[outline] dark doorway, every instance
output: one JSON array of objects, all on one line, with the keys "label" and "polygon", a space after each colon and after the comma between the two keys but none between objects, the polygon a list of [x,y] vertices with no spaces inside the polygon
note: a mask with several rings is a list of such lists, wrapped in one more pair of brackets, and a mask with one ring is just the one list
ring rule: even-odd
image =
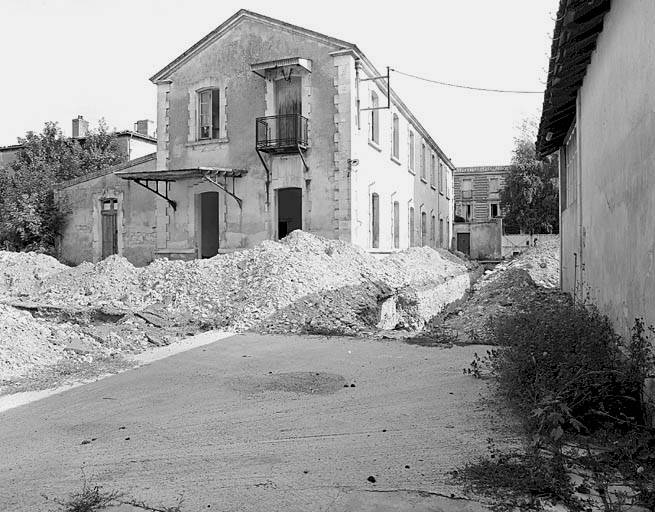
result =
[{"label": "dark doorway", "polygon": [[277,190],[278,229],[278,239],[283,238],[296,229],[302,229],[302,190],[299,188],[286,188]]},{"label": "dark doorway", "polygon": [[465,254],[470,256],[470,233],[457,233],[457,250]]},{"label": "dark doorway", "polygon": [[200,195],[201,252],[201,258],[211,258],[217,254],[219,247],[219,201],[218,192],[205,192]]},{"label": "dark doorway", "polygon": [[117,230],[117,200],[113,198],[109,199],[103,199],[101,203],[101,221],[102,243],[102,260],[109,256],[118,253],[117,243],[118,239]]}]

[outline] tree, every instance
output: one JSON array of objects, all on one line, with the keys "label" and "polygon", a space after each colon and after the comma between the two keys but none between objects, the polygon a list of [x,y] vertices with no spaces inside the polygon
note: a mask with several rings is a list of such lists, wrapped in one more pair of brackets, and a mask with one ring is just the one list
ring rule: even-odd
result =
[{"label": "tree", "polygon": [[81,176],[125,161],[126,157],[120,150],[115,134],[108,132],[105,122],[101,120],[96,130],[92,130],[83,141],[65,137],[56,123],[47,122],[39,135],[29,131],[24,138],[18,138],[21,148],[9,169],[0,169],[0,190],[4,191],[0,199],[0,247],[12,250],[34,250],[42,252],[53,252],[56,237],[64,218],[63,206],[57,203],[54,196],[54,187],[56,183]]},{"label": "tree", "polygon": [[523,232],[531,235],[537,233],[559,233],[559,193],[557,184],[558,166],[558,158],[556,154],[542,161],[537,160],[535,144],[537,128],[537,121],[533,118],[528,118],[523,120],[519,128],[519,134],[514,140],[514,147],[510,171],[500,196],[504,217],[505,230],[509,233]]}]

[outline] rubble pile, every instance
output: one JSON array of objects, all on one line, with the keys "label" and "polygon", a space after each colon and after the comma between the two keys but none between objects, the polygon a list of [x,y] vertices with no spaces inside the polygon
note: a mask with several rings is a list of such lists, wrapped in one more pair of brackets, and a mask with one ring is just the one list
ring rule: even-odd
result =
[{"label": "rubble pile", "polygon": [[261,327],[265,331],[298,332],[306,324],[323,317],[329,322],[343,318],[351,331],[371,327],[370,318],[360,313],[376,307],[379,298],[404,287],[428,283],[440,284],[452,276],[466,272],[466,266],[450,255],[447,259],[441,253],[429,248],[414,248],[379,260],[349,243],[326,239],[300,231],[295,231],[280,242],[265,241],[253,248],[203,260],[183,261],[158,260],[143,268],[136,268],[122,257],[112,256],[97,264],[86,263],[54,273],[44,278],[39,288],[30,294],[30,299],[41,305],[79,309],[109,306],[125,312],[146,311],[168,320],[171,325],[189,325],[221,328],[239,331]]},{"label": "rubble pile", "polygon": [[[107,355],[142,351],[146,346],[167,344],[182,336],[208,327],[237,331],[252,330],[281,333],[354,334],[375,329],[380,319],[381,303],[395,294],[399,309],[403,306],[402,297],[413,296],[411,290],[433,287],[467,271],[467,264],[447,252],[424,248],[415,248],[383,258],[377,258],[349,243],[326,239],[300,231],[295,231],[280,242],[266,241],[252,248],[203,260],[183,261],[158,260],[143,268],[136,268],[121,256],[112,256],[96,264],[85,263],[73,268],[62,265],[52,258],[29,253],[0,253],[0,300],[4,303],[0,325],[21,325],[3,330],[4,358],[7,368],[30,364],[25,358],[32,353],[36,364],[52,364],[63,357]],[[422,311],[413,304],[404,314],[404,325],[423,325],[406,318]],[[45,359],[37,360],[42,351]]]},{"label": "rubble pile", "polygon": [[38,288],[44,279],[67,268],[66,266],[58,262],[56,259],[46,255],[34,253],[20,253],[5,251],[0,251],[0,297],[11,295],[17,296],[24,295],[28,295]]},{"label": "rubble pile", "polygon": [[559,240],[552,240],[530,249],[506,263],[500,264],[490,271],[486,271],[484,276],[473,285],[470,296],[457,307],[453,307],[444,318],[435,319],[433,325],[455,334],[462,342],[487,343],[489,322],[498,317],[523,310],[529,305],[539,301],[564,300],[562,295],[556,289],[559,285]]},{"label": "rubble pile", "polygon": [[62,349],[50,342],[52,335],[51,329],[34,318],[28,313],[0,304],[0,381],[20,376],[27,372],[33,367],[58,361],[62,356]]},{"label": "rubble pile", "polygon": [[505,268],[518,268],[526,270],[537,285],[547,288],[555,288],[559,287],[559,247],[559,238],[541,241],[537,246],[532,247],[504,265],[499,265],[500,269]]}]

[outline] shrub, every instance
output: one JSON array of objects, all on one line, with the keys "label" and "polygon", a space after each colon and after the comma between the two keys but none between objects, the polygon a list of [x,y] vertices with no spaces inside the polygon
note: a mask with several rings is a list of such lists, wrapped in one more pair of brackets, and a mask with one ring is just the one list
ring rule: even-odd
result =
[{"label": "shrub", "polygon": [[557,441],[568,426],[578,430],[592,431],[610,419],[631,422],[641,416],[640,392],[650,345],[644,335],[643,329],[636,333],[637,339],[632,341],[630,358],[624,355],[621,338],[615,333],[608,318],[600,314],[596,308],[568,302],[554,302],[547,305],[532,305],[520,313],[495,319],[490,328],[494,343],[505,348],[495,352],[490,364],[496,374],[502,390],[506,392],[511,401],[528,416],[532,431],[540,436],[546,434]]}]

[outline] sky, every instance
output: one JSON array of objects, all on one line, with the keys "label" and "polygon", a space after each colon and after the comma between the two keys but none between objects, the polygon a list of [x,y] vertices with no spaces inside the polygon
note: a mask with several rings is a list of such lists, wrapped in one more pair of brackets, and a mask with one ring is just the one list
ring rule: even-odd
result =
[{"label": "sky", "polygon": [[[147,79],[242,7],[357,44],[381,71],[387,66],[408,73],[440,81],[486,88],[543,91],[558,0],[447,0],[388,2],[355,2],[351,0],[310,1],[146,0],[1,0],[0,58],[3,64],[0,80],[0,146],[13,144],[29,130],[40,131],[46,121],[57,121],[65,134],[71,135],[71,119],[81,114],[94,125],[103,117],[111,128],[132,129],[136,119],[156,119],[156,87]],[[513,142],[522,118],[540,116],[543,94],[500,94],[448,88],[392,73],[392,86],[456,166],[509,164]]]}]

